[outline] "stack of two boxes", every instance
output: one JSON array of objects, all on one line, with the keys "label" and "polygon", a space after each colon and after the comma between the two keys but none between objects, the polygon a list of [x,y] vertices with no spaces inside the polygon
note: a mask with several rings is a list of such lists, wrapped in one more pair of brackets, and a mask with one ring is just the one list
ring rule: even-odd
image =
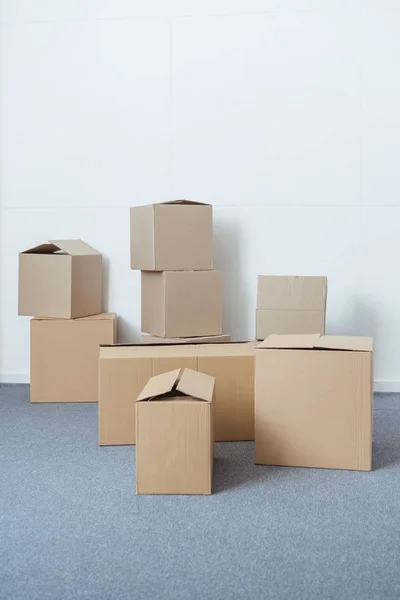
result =
[{"label": "stack of two boxes", "polygon": [[142,343],[197,342],[213,342],[230,341],[230,336],[222,336],[222,288],[220,271],[213,270],[213,206],[184,200],[179,200],[159,204],[131,208],[131,270],[142,270],[141,283],[141,293],[142,305],[141,328],[144,333]]},{"label": "stack of two boxes", "polygon": [[31,381],[30,396],[31,402],[97,402],[98,390],[98,367],[99,345],[116,343],[116,315],[112,313],[102,313],[102,254],[80,240],[56,240],[32,248],[19,254],[19,281],[18,314],[35,317],[31,320]]}]

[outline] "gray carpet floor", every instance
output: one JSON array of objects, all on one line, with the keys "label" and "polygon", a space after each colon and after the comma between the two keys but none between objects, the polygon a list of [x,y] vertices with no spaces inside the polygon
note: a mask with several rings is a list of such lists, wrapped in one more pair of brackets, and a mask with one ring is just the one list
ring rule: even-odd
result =
[{"label": "gray carpet floor", "polygon": [[29,405],[29,387],[1,385],[0,398],[0,599],[14,600],[115,599],[119,600],[164,599],[359,599],[400,598],[400,396],[376,395],[374,433],[374,471],[370,473],[266,467],[253,465],[253,443],[217,443],[213,496],[204,497],[135,496],[135,451],[133,447],[97,447],[97,406],[93,404],[77,405]]}]

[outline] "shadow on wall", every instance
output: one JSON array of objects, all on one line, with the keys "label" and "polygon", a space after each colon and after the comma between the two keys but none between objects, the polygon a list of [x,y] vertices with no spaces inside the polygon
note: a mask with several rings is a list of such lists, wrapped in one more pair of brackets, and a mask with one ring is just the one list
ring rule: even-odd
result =
[{"label": "shadow on wall", "polygon": [[129,343],[136,344],[141,342],[141,336],[140,332],[136,330],[134,326],[124,318],[117,316],[117,343]]},{"label": "shadow on wall", "polygon": [[242,275],[243,271],[240,233],[238,224],[227,219],[220,223],[217,217],[214,221],[214,268],[222,271],[223,301],[223,333],[230,334],[233,340],[244,340],[249,339],[249,328],[248,323],[249,315],[253,315],[254,311],[250,305],[250,299],[246,290],[246,285]]},{"label": "shadow on wall", "polygon": [[110,262],[108,257],[103,254],[102,259],[102,302],[103,312],[109,312],[109,300],[110,278]]}]

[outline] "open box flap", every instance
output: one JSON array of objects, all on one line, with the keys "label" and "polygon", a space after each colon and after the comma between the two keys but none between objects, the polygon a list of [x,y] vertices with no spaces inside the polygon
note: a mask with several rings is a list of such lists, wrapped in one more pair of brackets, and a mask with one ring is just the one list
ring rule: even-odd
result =
[{"label": "open box flap", "polygon": [[96,250],[92,247],[79,239],[75,239],[73,240],[50,240],[50,243],[54,245],[59,249],[63,251],[72,256],[93,255],[100,255],[101,253]]},{"label": "open box flap", "polygon": [[176,388],[179,391],[187,395],[207,402],[211,402],[213,398],[214,387],[215,383],[215,378],[206,374],[186,368],[184,370]]},{"label": "open box flap", "polygon": [[165,205],[177,204],[184,205],[198,205],[209,206],[209,204],[196,201],[187,200],[183,199],[179,199],[181,200],[176,200],[168,201],[160,203],[160,204]]},{"label": "open box flap", "polygon": [[157,375],[150,378],[140,394],[139,395],[136,400],[137,403],[144,400],[148,400],[154,397],[162,395],[172,391],[179,377],[181,369],[176,369],[176,370]]}]

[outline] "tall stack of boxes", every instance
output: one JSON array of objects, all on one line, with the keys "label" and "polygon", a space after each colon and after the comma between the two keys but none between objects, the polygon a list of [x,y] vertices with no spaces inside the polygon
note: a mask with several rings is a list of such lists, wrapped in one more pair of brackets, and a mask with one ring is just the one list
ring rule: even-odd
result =
[{"label": "tall stack of boxes", "polygon": [[141,270],[141,328],[143,333],[152,336],[144,338],[145,343],[157,343],[157,338],[166,339],[200,341],[195,338],[213,338],[213,341],[226,341],[226,335],[222,339],[222,284],[220,271],[213,270],[213,213],[211,205],[182,200],[131,208],[131,270]]},{"label": "tall stack of boxes", "polygon": [[19,281],[18,314],[35,317],[31,320],[31,402],[96,402],[98,397],[98,361],[100,344],[116,343],[116,315],[112,313],[102,313],[102,255],[96,250],[80,240],[56,240],[32,248],[19,254]]}]

